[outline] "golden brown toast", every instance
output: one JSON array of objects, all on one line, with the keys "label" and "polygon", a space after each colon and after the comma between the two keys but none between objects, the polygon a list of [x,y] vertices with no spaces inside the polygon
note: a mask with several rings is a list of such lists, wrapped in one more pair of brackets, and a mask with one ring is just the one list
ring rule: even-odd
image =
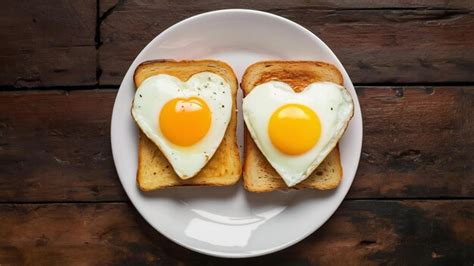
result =
[{"label": "golden brown toast", "polygon": [[[254,64],[248,67],[245,72],[241,83],[241,87],[245,95],[251,92],[254,87],[258,85],[272,80],[276,80],[284,82],[290,85],[294,91],[299,92],[311,83],[321,81],[327,81],[343,85],[343,80],[342,75],[336,67],[327,63],[311,61],[262,61]],[[244,186],[248,191],[257,192],[268,192],[277,189],[283,189],[288,188],[281,177],[266,159],[254,142],[247,129],[244,130],[245,145],[243,174]],[[292,188],[308,188],[324,190],[337,188],[342,179],[343,172],[340,160],[339,149],[337,145],[328,155],[324,161],[317,167],[309,177]]]},{"label": "golden brown toast", "polygon": [[190,179],[184,180],[178,177],[168,161],[156,145],[150,140],[140,131],[138,155],[137,184],[142,191],[149,191],[162,188],[177,186],[222,186],[235,184],[240,178],[242,169],[237,145],[236,128],[237,123],[236,110],[236,95],[238,86],[236,77],[231,67],[226,64],[226,63],[214,60],[196,60],[184,61],[162,60],[146,61],[139,65],[135,71],[134,78],[135,85],[138,89],[142,81],[151,76],[161,74],[165,74],[172,75],[184,81],[188,80],[191,76],[197,73],[207,71],[215,73],[225,79],[231,86],[233,102],[231,119],[222,142],[210,160],[198,174]]}]

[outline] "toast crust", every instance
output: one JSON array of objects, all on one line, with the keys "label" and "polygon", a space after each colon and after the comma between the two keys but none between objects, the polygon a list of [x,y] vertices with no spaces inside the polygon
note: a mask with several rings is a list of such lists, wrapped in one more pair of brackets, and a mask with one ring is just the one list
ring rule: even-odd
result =
[{"label": "toast crust", "polygon": [[308,85],[311,83],[321,81],[329,81],[343,86],[343,78],[341,73],[334,65],[322,62],[312,61],[264,61],[251,64],[244,73],[241,84],[245,97],[255,86],[272,80],[276,80],[284,82],[290,85],[295,92],[300,92]]},{"label": "toast crust", "polygon": [[[329,81],[343,86],[343,79],[342,75],[336,67],[328,63],[312,61],[261,61],[253,64],[246,69],[240,85],[245,96],[255,87],[260,84],[273,80],[281,81],[290,85],[295,92],[300,92],[311,83],[321,81]],[[278,189],[288,189],[287,185],[261,152],[250,135],[245,125],[244,139],[245,143],[244,148],[244,154],[243,177],[245,189],[252,192],[269,192]],[[309,188],[323,190],[334,189],[340,184],[343,175],[343,171],[340,159],[339,148],[337,144],[321,164],[315,169],[309,177],[291,188],[296,189]]]},{"label": "toast crust", "polygon": [[140,131],[139,135],[138,152],[137,185],[143,191],[150,191],[163,188],[179,186],[223,186],[235,184],[240,178],[242,170],[237,143],[236,130],[237,123],[236,108],[237,79],[231,67],[223,62],[215,60],[185,60],[181,61],[169,60],[154,60],[141,63],[136,69],[134,75],[134,82],[137,89],[146,78],[154,75],[163,74],[173,75],[183,81],[187,81],[194,74],[207,71],[219,75],[227,81],[231,87],[233,103],[232,109],[231,118],[223,139],[219,147],[206,165],[201,170],[197,175],[189,179],[183,180],[176,175],[168,161],[158,147]]}]

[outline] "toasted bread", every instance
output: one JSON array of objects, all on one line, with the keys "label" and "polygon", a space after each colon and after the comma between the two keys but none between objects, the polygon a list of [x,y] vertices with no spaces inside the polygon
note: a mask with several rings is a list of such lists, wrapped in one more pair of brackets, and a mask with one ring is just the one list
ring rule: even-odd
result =
[{"label": "toasted bread", "polygon": [[184,180],[178,177],[168,161],[156,145],[150,140],[140,131],[138,151],[137,185],[143,191],[149,191],[162,188],[178,186],[222,186],[235,184],[240,178],[242,169],[237,145],[236,128],[237,123],[236,112],[236,95],[238,86],[236,77],[231,67],[225,63],[213,60],[180,61],[166,60],[155,60],[145,62],[139,65],[135,71],[134,78],[135,85],[138,89],[142,81],[151,76],[161,74],[165,74],[172,75],[184,81],[188,80],[193,74],[206,71],[212,72],[219,75],[227,81],[231,87],[233,102],[231,119],[228,126],[224,137],[220,145],[210,160],[198,174],[190,179]]},{"label": "toasted bread", "polygon": [[[254,87],[258,85],[272,80],[276,80],[284,82],[288,84],[297,92],[302,91],[305,87],[311,83],[321,81],[329,81],[343,86],[343,79],[341,74],[337,68],[333,65],[321,62],[309,61],[262,61],[249,66],[245,72],[241,83],[241,87],[245,95],[251,92]],[[277,189],[284,189],[288,188],[284,181],[267,160],[256,145],[247,129],[245,129],[245,153],[243,172],[244,186],[248,191],[257,192],[268,192]],[[340,160],[339,149],[337,145],[328,155],[325,159],[313,172],[308,178],[293,187],[297,189],[304,188],[308,188],[324,190],[333,189],[337,187],[342,179],[343,172]]]}]

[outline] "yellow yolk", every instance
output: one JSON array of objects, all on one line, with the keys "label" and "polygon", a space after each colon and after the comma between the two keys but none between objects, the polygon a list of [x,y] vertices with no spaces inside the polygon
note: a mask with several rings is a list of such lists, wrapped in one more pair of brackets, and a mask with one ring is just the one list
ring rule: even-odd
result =
[{"label": "yellow yolk", "polygon": [[206,135],[210,128],[211,122],[211,112],[205,101],[197,97],[191,97],[189,98],[176,98],[169,101],[163,106],[159,116],[159,124],[162,134],[172,143],[181,146],[190,146],[198,142]]},{"label": "yellow yolk", "polygon": [[271,116],[268,127],[268,134],[273,145],[281,152],[290,155],[298,155],[309,151],[319,140],[321,132],[321,124],[318,116],[313,110],[306,106],[299,104],[287,104],[277,109]]}]

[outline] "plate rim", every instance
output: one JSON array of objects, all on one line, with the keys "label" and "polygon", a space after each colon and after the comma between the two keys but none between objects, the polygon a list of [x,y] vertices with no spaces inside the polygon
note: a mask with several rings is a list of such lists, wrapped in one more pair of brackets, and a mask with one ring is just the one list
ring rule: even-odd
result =
[{"label": "plate rim", "polygon": [[363,119],[360,104],[357,95],[353,99],[356,108],[353,114],[359,113],[361,126],[360,133],[360,141],[355,144],[356,148],[358,154],[354,154],[358,160],[355,166],[354,173],[347,187],[343,193],[344,197],[340,199],[333,211],[321,220],[324,220],[320,225],[316,225],[310,230],[298,237],[281,245],[272,248],[257,252],[239,253],[231,253],[214,250],[200,249],[179,240],[171,237],[166,233],[154,226],[144,214],[142,208],[133,201],[123,181],[119,170],[117,166],[119,163],[116,154],[117,152],[115,147],[118,137],[116,132],[114,135],[114,126],[119,122],[115,122],[118,118],[118,108],[119,94],[124,82],[125,78],[139,56],[167,33],[172,31],[180,26],[193,20],[208,16],[212,16],[218,14],[239,12],[237,13],[265,16],[270,18],[279,20],[290,25],[303,32],[322,46],[336,62],[338,62],[342,69],[338,68],[347,79],[354,89],[354,93],[356,93],[355,88],[346,70],[338,58],[325,42],[305,27],[291,20],[272,13],[257,10],[236,8],[237,9],[222,9],[205,12],[191,16],[176,23],[167,28],[154,37],[135,57],[128,68],[120,85],[115,98],[112,113],[110,125],[111,145],[112,155],[115,168],[121,184],[126,194],[133,206],[144,220],[153,228],[162,235],[173,242],[185,248],[202,254],[224,258],[246,258],[262,256],[280,251],[296,244],[315,232],[328,221],[331,216],[337,211],[344,200],[354,180],[359,167],[362,150],[363,136]]}]

